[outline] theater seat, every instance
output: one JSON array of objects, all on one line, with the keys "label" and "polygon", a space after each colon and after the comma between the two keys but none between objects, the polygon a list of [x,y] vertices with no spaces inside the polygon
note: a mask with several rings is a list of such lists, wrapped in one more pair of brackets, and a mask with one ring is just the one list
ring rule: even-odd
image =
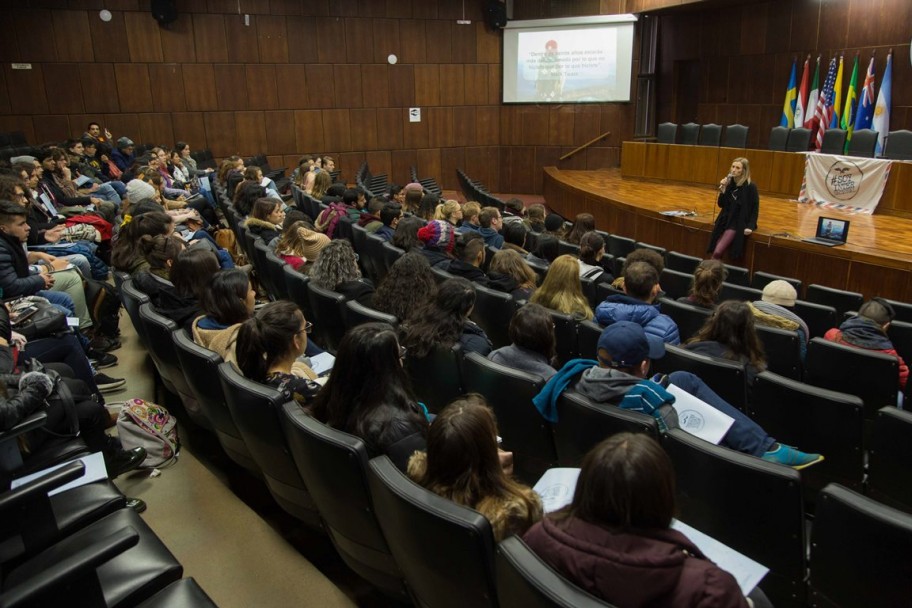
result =
[{"label": "theater seat", "polygon": [[217,606],[193,578],[184,578],[169,585],[141,604],[136,608],[217,608]]}]

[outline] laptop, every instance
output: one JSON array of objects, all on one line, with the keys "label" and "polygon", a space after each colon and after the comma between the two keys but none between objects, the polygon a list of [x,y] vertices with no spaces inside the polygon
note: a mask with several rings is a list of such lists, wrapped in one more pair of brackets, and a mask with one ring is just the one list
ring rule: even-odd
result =
[{"label": "laptop", "polygon": [[833,218],[823,217],[819,217],[815,237],[811,238],[801,239],[804,241],[830,247],[844,245],[846,241],[850,225],[850,221]]}]

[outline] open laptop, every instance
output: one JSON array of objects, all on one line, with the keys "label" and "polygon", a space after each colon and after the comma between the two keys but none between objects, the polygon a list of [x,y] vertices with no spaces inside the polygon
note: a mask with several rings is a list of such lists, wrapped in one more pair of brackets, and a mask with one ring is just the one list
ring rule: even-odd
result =
[{"label": "open laptop", "polygon": [[804,241],[818,244],[830,247],[844,245],[846,241],[850,225],[850,221],[833,218],[823,217],[819,217],[815,237],[811,238],[801,239]]}]

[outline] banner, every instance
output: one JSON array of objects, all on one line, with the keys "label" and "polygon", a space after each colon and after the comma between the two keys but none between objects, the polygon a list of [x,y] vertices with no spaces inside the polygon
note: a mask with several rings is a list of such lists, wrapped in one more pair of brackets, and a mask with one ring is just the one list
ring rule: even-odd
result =
[{"label": "banner", "polygon": [[798,201],[802,203],[809,203],[841,209],[846,211],[869,214],[873,213],[881,198],[892,164],[889,160],[809,153],[806,157],[806,166]]}]

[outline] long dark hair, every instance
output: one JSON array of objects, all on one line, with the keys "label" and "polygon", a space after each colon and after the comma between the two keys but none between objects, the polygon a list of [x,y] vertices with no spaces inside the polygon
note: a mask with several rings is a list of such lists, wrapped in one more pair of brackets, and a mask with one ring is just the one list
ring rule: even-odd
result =
[{"label": "long dark hair", "polygon": [[394,233],[392,240],[393,245],[408,252],[411,248],[422,245],[417,236],[418,230],[425,224],[422,220],[413,216],[401,218]]},{"label": "long dark hair", "polygon": [[595,266],[601,264],[597,258],[597,253],[605,248],[605,239],[597,232],[591,231],[584,234],[579,240],[580,250],[579,256],[581,261],[587,264]]},{"label": "long dark hair", "polygon": [[423,357],[436,347],[449,347],[456,343],[462,334],[465,322],[475,303],[475,289],[471,282],[461,277],[446,280],[439,288],[436,298],[427,305],[412,318],[416,319],[407,326],[404,337],[404,344],[415,357]]},{"label": "long dark hair", "polygon": [[301,333],[301,325],[305,320],[297,304],[286,300],[268,303],[252,317],[242,323],[238,333],[236,345],[236,355],[239,367],[245,377],[258,382],[264,382],[270,368],[276,361],[289,354],[294,347],[294,338]]},{"label": "long dark hair", "polygon": [[724,345],[727,349],[726,357],[738,361],[746,360],[762,371],[766,366],[766,362],[764,350],[755,328],[755,317],[747,303],[733,300],[729,300],[719,304],[703,326],[688,342],[715,341]]},{"label": "long dark hair", "polygon": [[213,275],[219,271],[219,264],[215,253],[209,249],[184,249],[173,263],[169,275],[171,281],[180,295],[186,298],[193,298],[200,300],[205,289]]},{"label": "long dark hair", "polygon": [[164,212],[149,212],[134,217],[122,227],[112,249],[111,261],[113,266],[118,270],[129,272],[136,261],[142,254],[140,247],[140,241],[143,235],[164,235],[169,231],[173,222],[172,218]]},{"label": "long dark hair", "polygon": [[588,213],[581,213],[576,216],[575,221],[571,229],[564,239],[567,242],[575,244],[579,244],[584,234],[595,230],[595,220],[593,215]]},{"label": "long dark hair", "polygon": [[407,321],[419,310],[428,304],[437,295],[437,286],[427,258],[418,252],[407,252],[392,265],[388,273],[380,283],[373,297],[372,304],[375,309],[394,315],[400,321]]},{"label": "long dark hair", "polygon": [[246,272],[236,268],[217,271],[211,278],[201,300],[203,310],[216,321],[224,325],[232,325],[246,320],[251,316],[246,306],[246,299],[250,286],[250,281]]},{"label": "long dark hair", "polygon": [[183,242],[179,237],[160,235],[143,235],[140,239],[140,248],[144,257],[149,264],[151,269],[168,269],[168,261],[174,262],[184,248]]}]

